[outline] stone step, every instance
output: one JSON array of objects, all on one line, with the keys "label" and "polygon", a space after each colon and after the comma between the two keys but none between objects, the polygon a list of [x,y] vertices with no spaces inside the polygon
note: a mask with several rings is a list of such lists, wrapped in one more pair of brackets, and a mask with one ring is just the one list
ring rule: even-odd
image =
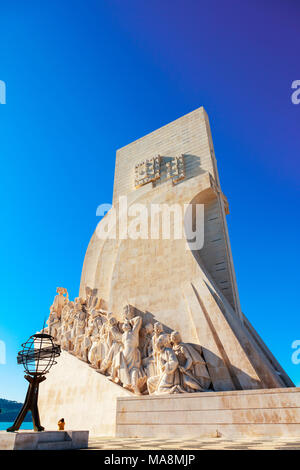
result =
[{"label": "stone step", "polygon": [[19,432],[9,433],[5,431],[0,431],[0,450],[62,450],[88,448],[88,443],[89,431],[84,430],[50,431],[36,432],[24,430]]},{"label": "stone step", "polygon": [[37,450],[71,450],[73,447],[72,441],[70,440],[68,441],[51,441],[39,442],[37,446]]},{"label": "stone step", "polygon": [[67,431],[43,431],[39,433],[39,443],[44,442],[58,442],[71,440],[71,438],[68,433]]}]

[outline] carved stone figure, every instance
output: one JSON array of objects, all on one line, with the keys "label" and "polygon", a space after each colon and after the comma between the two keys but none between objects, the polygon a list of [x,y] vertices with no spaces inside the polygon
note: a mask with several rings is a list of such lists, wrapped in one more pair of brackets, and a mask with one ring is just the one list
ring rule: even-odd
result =
[{"label": "carved stone figure", "polygon": [[156,322],[154,325],[154,333],[152,339],[152,347],[154,363],[154,375],[156,375],[160,373],[158,356],[159,352],[157,348],[157,342],[160,335],[162,334],[163,330],[163,326],[160,322]]},{"label": "carved stone figure", "polygon": [[59,339],[59,331],[61,327],[61,322],[59,318],[58,317],[56,312],[52,310],[52,312],[50,309],[50,313],[49,318],[47,322],[48,326],[48,331],[51,336],[53,336],[54,339],[57,343]]},{"label": "carved stone figure", "polygon": [[98,351],[100,343],[100,333],[93,335],[92,345],[88,353],[88,361],[92,367],[97,368],[97,369],[100,367],[98,355]]},{"label": "carved stone figure", "polygon": [[195,371],[194,367],[196,360],[198,365],[200,364],[204,367],[202,373],[205,374],[204,379],[209,379],[208,373],[205,366],[205,363],[202,358],[197,351],[193,350],[192,346],[185,343],[182,343],[180,334],[177,330],[171,333],[171,341],[173,345],[173,351],[175,352],[178,363],[178,367],[175,373],[174,385],[179,385],[186,392],[202,392],[205,390],[202,386],[200,382],[200,378],[195,377]]},{"label": "carved stone figure", "polygon": [[107,324],[103,332],[103,336],[106,342],[106,354],[103,362],[99,371],[104,374],[110,370],[112,379],[116,379],[118,367],[116,363],[117,359],[117,355],[120,350],[122,346],[122,333],[118,327],[118,323],[115,317],[109,316]]},{"label": "carved stone figure", "polygon": [[141,394],[140,390],[145,380],[145,374],[142,368],[141,359],[141,353],[139,349],[139,334],[142,323],[142,317],[136,316],[130,321],[125,321],[123,325],[122,345],[122,349],[120,353],[120,359],[119,368],[120,366],[119,377],[124,387],[132,391],[136,394]]},{"label": "carved stone figure", "polygon": [[101,327],[99,336],[99,340],[95,354],[95,359],[94,361],[95,365],[99,370],[101,367],[101,365],[108,353],[109,348],[107,343],[108,327],[109,323],[107,318],[105,318]]},{"label": "carved stone figure", "polygon": [[175,353],[172,348],[167,347],[169,343],[169,338],[167,334],[163,334],[158,337],[156,345],[160,372],[158,375],[148,378],[147,383],[147,387],[150,394],[178,393],[180,393],[184,391],[182,387],[176,383],[176,372],[178,368],[178,361]]},{"label": "carved stone figure", "polygon": [[56,341],[60,341],[61,331],[61,318],[63,309],[68,302],[68,293],[66,288],[58,287],[56,290],[57,294],[54,299],[53,303],[50,308],[50,313],[48,321],[47,320],[49,334],[53,336]]},{"label": "carved stone figure", "polygon": [[86,297],[85,301],[86,305],[86,309],[90,312],[95,309],[97,308],[99,300],[96,294],[97,294],[97,289],[91,289],[90,287],[86,287]]},{"label": "carved stone figure", "polygon": [[76,298],[74,304],[75,315],[75,319],[76,335],[80,335],[84,334],[86,325],[87,318],[88,316],[85,308],[84,307],[84,300],[81,298]]},{"label": "carved stone figure", "polygon": [[154,328],[151,322],[145,325],[145,331],[144,342],[142,350],[142,364],[148,378],[149,377],[155,375],[156,372],[155,361],[153,354],[153,338]]},{"label": "carved stone figure", "polygon": [[75,317],[76,313],[75,309],[74,302],[69,302],[68,305],[69,308],[67,312],[65,317],[63,317],[63,321],[64,321],[66,325],[64,331],[63,342],[64,348],[68,351],[72,351],[74,350],[75,338]]},{"label": "carved stone figure", "polygon": [[176,331],[171,333],[171,341],[173,345],[173,349],[176,355],[179,365],[178,369],[176,372],[176,382],[182,386],[186,392],[204,391],[208,389],[211,383],[210,377],[206,367],[206,364],[200,352],[197,351],[192,345],[182,342],[180,333]]},{"label": "carved stone figure", "polygon": [[64,307],[68,302],[69,301],[67,289],[65,288],[58,287],[55,291],[59,294],[55,296],[52,306],[50,308],[50,312],[55,312],[58,319],[62,318],[61,317],[62,311]]},{"label": "carved stone figure", "polygon": [[89,362],[88,360],[89,350],[91,349],[93,341],[93,327],[94,321],[92,317],[88,316],[86,320],[86,326],[83,340],[82,345],[81,358],[87,362]]},{"label": "carved stone figure", "polygon": [[125,322],[126,320],[131,321],[135,316],[135,311],[134,307],[129,304],[128,304],[124,306],[123,311],[123,321]]},{"label": "carved stone figure", "polygon": [[97,314],[93,316],[92,337],[92,344],[89,350],[88,355],[88,361],[92,367],[99,369],[102,361],[105,357],[104,340],[101,335],[101,333],[103,330],[104,323],[106,322],[106,318],[102,315]]},{"label": "carved stone figure", "polygon": [[74,308],[75,320],[74,325],[75,331],[74,354],[80,358],[82,358],[84,346],[84,338],[85,330],[87,322],[87,313],[84,307],[84,300],[81,298],[75,298]]}]

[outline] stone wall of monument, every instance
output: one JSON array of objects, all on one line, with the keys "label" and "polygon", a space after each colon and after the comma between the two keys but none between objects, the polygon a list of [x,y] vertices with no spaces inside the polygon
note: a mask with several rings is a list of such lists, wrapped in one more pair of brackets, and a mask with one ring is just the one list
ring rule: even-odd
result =
[{"label": "stone wall of monument", "polygon": [[113,204],[117,203],[120,196],[127,195],[134,190],[134,175],[133,171],[135,164],[159,154],[164,157],[171,157],[184,154],[185,158],[186,179],[194,177],[205,172],[210,172],[216,180],[216,177],[211,152],[207,127],[206,124],[206,114],[204,108],[200,108],[158,129],[120,149],[117,152],[114,185]]},{"label": "stone wall of monument", "polygon": [[178,395],[170,397],[121,397],[117,399],[116,433],[117,437],[133,437],[137,435],[142,438],[173,438],[177,439],[188,438],[216,438],[221,437],[227,439],[265,437],[263,438],[299,437],[300,403],[300,388],[292,388],[290,389],[281,389],[206,393],[189,396],[185,395]]}]

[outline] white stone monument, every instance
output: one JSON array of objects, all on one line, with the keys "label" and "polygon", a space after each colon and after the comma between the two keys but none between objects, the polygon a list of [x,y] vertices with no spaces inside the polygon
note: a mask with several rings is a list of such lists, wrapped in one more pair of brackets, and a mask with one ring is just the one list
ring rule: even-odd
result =
[{"label": "white stone monument", "polygon": [[208,119],[204,108],[199,108],[117,151],[112,209],[100,222],[88,246],[83,266],[79,297],[72,303],[65,296],[60,303],[60,313],[53,303],[48,326],[64,350],[56,369],[41,391],[39,405],[43,421],[51,425],[59,415],[64,416],[73,429],[89,429],[91,434],[129,436],[213,436],[217,430],[226,436],[240,435],[293,435],[300,432],[297,411],[291,409],[300,406],[300,393],[241,311],[226,220],[229,209],[227,200],[221,189]]}]

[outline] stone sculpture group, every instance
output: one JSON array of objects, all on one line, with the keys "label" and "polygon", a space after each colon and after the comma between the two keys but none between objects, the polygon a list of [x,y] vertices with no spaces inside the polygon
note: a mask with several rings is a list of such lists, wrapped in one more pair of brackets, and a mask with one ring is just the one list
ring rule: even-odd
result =
[{"label": "stone sculpture group", "polygon": [[201,346],[182,342],[180,333],[176,331],[166,333],[162,324],[158,322],[149,322],[143,325],[143,316],[130,305],[125,305],[122,317],[120,322],[113,314],[99,308],[100,300],[97,296],[97,290],[87,287],[85,299],[78,297],[73,301],[69,301],[67,290],[63,288],[57,288],[57,294],[51,307],[48,322],[48,331],[60,345],[62,349],[74,355],[88,364],[117,384],[138,395],[145,394],[153,394],[199,392],[208,391],[211,387],[211,380],[202,353]]}]

